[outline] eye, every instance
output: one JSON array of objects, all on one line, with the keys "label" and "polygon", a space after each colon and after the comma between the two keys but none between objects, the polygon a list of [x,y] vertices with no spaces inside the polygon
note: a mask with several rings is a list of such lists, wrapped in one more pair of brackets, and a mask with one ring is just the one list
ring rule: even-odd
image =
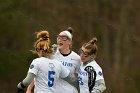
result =
[{"label": "eye", "polygon": [[79,54],[82,54],[86,57],[90,56],[89,55],[89,53],[84,51],[81,49],[79,49]]},{"label": "eye", "polygon": [[69,39],[68,36],[63,35],[59,35],[58,34],[57,39],[59,39],[63,41],[65,41]]},{"label": "eye", "polygon": [[36,48],[36,51],[45,50],[42,48]]}]

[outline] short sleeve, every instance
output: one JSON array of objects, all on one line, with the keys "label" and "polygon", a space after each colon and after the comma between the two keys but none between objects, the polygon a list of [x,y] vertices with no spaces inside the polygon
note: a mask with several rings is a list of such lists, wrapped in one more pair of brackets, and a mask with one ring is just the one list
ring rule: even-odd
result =
[{"label": "short sleeve", "polygon": [[102,69],[101,68],[97,66],[95,70],[96,72],[96,76],[97,74],[96,79],[97,80],[104,79]]},{"label": "short sleeve", "polygon": [[28,72],[29,74],[29,72],[35,74],[36,76],[39,68],[39,64],[38,60],[35,59],[35,61],[34,59],[30,65]]}]

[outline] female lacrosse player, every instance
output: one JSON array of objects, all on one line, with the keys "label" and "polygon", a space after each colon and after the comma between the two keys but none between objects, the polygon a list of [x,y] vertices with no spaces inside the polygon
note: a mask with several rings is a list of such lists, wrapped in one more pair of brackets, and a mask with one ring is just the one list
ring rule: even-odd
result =
[{"label": "female lacrosse player", "polygon": [[97,38],[94,38],[92,39],[88,42],[82,45],[81,49],[79,50],[80,54],[80,56],[82,63],[79,70],[78,74],[78,78],[80,90],[80,93],[102,93],[106,88],[103,75],[101,67],[97,64],[95,60],[97,53],[97,48],[96,41],[97,43]]},{"label": "female lacrosse player", "polygon": [[52,50],[50,43],[49,37],[49,33],[46,31],[42,31],[37,33],[37,38],[40,38],[35,42],[34,46],[35,50],[35,53],[37,53],[39,57],[33,60],[28,71],[26,78],[17,85],[18,88],[17,93],[23,93],[25,89],[31,82],[31,81],[35,80],[35,84],[34,93],[62,93],[61,88],[61,87],[60,83],[59,78],[65,78],[69,76],[70,71],[63,66],[60,62],[55,59],[51,59],[53,51]]},{"label": "female lacrosse player", "polygon": [[[54,55],[53,56],[54,59],[56,59],[62,63],[65,67],[69,69],[71,74],[75,74],[76,76],[76,71],[77,73],[81,63],[80,60],[80,56],[73,51],[71,50],[72,46],[72,31],[73,31],[71,27],[70,26],[67,30],[60,32],[58,36],[57,37],[57,49]],[[61,89],[64,91],[60,93],[78,93],[77,89],[73,86],[77,86],[76,83],[74,84],[73,82],[75,81],[73,81],[70,79],[64,79],[66,80],[60,79],[61,83]],[[27,93],[31,93],[31,90],[34,84],[33,85],[33,81],[28,88],[26,92]],[[74,85],[72,85],[73,83]]]},{"label": "female lacrosse player", "polygon": [[[76,76],[76,71],[77,73],[80,66],[81,62],[80,61],[80,56],[78,54],[71,50],[72,48],[72,40],[73,36],[72,35],[72,31],[73,31],[71,27],[70,26],[67,30],[60,32],[58,36],[57,37],[57,48],[56,52],[54,56],[54,58],[61,62],[65,67],[69,69],[71,74],[75,74]],[[72,81],[70,80],[65,80],[67,81],[61,80],[62,81],[61,84],[62,82],[62,87],[64,91],[63,93],[78,93],[77,89],[72,85],[67,82]]]}]

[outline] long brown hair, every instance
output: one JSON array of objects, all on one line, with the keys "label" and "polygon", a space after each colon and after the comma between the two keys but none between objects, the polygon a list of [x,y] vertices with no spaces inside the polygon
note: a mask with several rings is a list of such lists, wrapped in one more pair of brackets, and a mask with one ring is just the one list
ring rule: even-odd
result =
[{"label": "long brown hair", "polygon": [[52,48],[51,47],[51,42],[49,38],[49,32],[47,31],[40,31],[35,33],[36,35],[37,40],[35,42],[33,46],[34,47],[34,51],[37,52],[41,50],[45,52],[47,55],[51,55],[53,52]]}]

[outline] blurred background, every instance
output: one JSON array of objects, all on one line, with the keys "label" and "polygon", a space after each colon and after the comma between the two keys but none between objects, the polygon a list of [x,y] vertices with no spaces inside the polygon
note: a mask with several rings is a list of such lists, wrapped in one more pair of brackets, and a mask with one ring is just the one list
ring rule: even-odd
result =
[{"label": "blurred background", "polygon": [[96,36],[98,40],[98,48],[99,48],[97,60],[98,64],[102,67],[107,87],[106,91],[103,93],[140,93],[139,82],[140,84],[140,75],[139,73],[140,69],[139,65],[140,59],[139,55],[140,51],[140,11],[140,1],[138,0],[0,0],[0,62],[0,93],[15,93],[18,82],[25,78],[29,66],[31,62],[36,56],[29,51],[33,48],[32,46],[35,39],[35,31],[46,30],[50,31],[50,36],[52,43],[56,43],[56,35],[60,32],[66,29],[69,25],[74,29],[73,48],[74,51],[78,52],[78,50],[83,43],[89,40],[93,37]]}]

